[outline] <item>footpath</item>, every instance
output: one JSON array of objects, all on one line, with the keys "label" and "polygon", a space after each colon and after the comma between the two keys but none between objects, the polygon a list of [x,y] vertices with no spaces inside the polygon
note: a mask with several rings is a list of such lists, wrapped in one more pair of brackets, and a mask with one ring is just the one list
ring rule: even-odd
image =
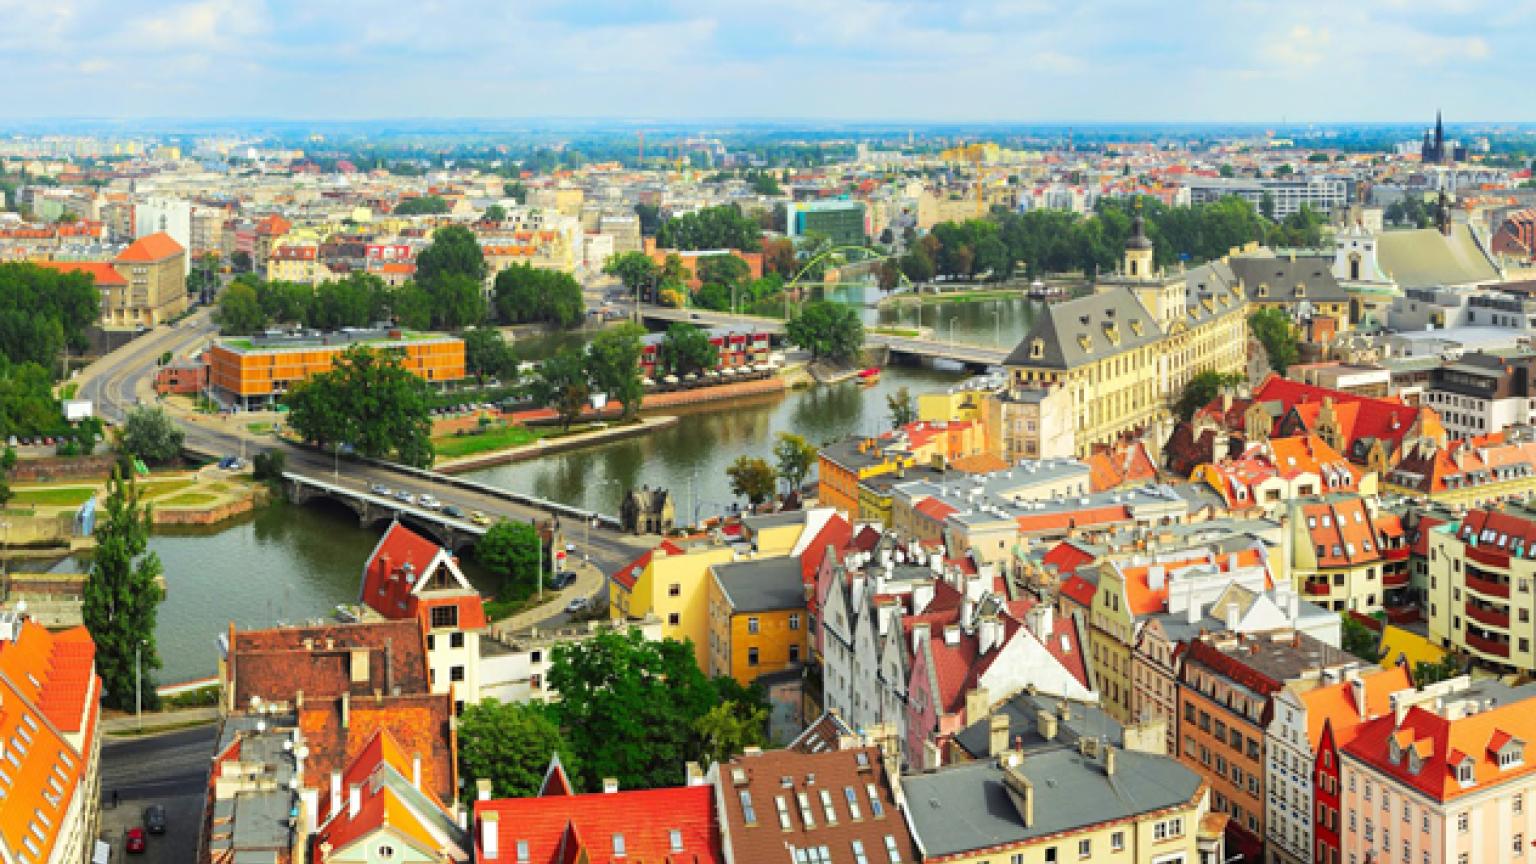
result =
[{"label": "footpath", "polygon": [[219,715],[218,705],[142,713],[142,724],[133,712],[104,711],[101,723],[103,734],[116,737],[147,735],[177,730],[217,722]]},{"label": "footpath", "polygon": [[577,578],[572,585],[561,591],[545,591],[545,603],[521,611],[511,616],[492,622],[491,629],[495,634],[508,634],[526,630],[535,626],[542,626],[545,622],[562,614],[567,603],[574,597],[585,597],[590,599],[600,595],[606,603],[606,575],[591,561],[581,561],[573,568]]}]

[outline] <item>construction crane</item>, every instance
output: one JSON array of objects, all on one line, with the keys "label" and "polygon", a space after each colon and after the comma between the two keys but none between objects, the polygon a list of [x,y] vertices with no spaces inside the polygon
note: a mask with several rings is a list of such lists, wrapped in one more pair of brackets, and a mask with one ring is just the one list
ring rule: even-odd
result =
[{"label": "construction crane", "polygon": [[984,216],[986,211],[982,165],[985,160],[989,147],[996,147],[987,143],[978,142],[946,149],[941,154],[941,158],[948,162],[967,162],[971,164],[974,175],[976,206],[976,214],[978,218]]}]

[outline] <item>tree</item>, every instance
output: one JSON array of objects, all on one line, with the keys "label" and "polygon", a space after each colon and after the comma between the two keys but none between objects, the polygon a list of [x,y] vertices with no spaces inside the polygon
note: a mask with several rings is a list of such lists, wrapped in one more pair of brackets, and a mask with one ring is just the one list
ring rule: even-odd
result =
[{"label": "tree", "polygon": [[693,303],[695,307],[716,311],[730,311],[732,299],[731,292],[726,288],[718,284],[710,283],[701,286],[693,295]]},{"label": "tree", "polygon": [[753,509],[773,496],[776,480],[776,474],[773,468],[763,459],[741,455],[726,470],[733,494],[747,499]]},{"label": "tree", "polygon": [[435,327],[450,330],[457,330],[470,326],[477,326],[485,320],[487,307],[482,282],[474,277],[460,273],[444,274],[425,285],[432,300],[432,322]]},{"label": "tree", "polygon": [[1275,200],[1272,192],[1266,190],[1262,193],[1259,208],[1259,212],[1264,218],[1272,220],[1275,218]]},{"label": "tree", "polygon": [[157,580],[164,570],[156,553],[146,551],[151,522],[149,508],[140,504],[140,491],[131,475],[126,482],[116,469],[109,481],[105,512],[99,516],[95,530],[96,547],[82,597],[82,617],[95,645],[96,667],[105,691],[105,705],[122,710],[134,709],[139,696],[144,707],[153,709],[159,705],[152,671],[162,666],[155,645],[156,614],[163,595]]},{"label": "tree", "polygon": [[1438,662],[1419,661],[1414,664],[1412,677],[1416,687],[1423,688],[1434,683],[1456,677],[1462,673],[1462,667],[1454,655],[1447,654]]},{"label": "tree", "polygon": [[[510,703],[487,699],[466,707],[459,719],[458,748],[459,775],[469,781],[484,779],[491,780],[493,797],[531,797],[539,792],[552,755],[558,753],[562,765],[570,776],[576,776],[579,763],[574,752],[566,742],[548,709],[542,703]],[[465,782],[460,798],[467,806],[477,793],[474,782]]]},{"label": "tree", "polygon": [[1234,386],[1242,383],[1244,377],[1238,373],[1223,374],[1210,369],[1196,374],[1186,383],[1176,403],[1175,411],[1182,420],[1190,420],[1195,412],[1215,398],[1223,387]]},{"label": "tree", "polygon": [[583,757],[577,772],[584,788],[594,788],[606,777],[618,779],[621,788],[640,789],[676,785],[682,765],[699,754],[695,724],[717,702],[717,692],[699,669],[691,643],[672,640],[649,641],[633,628],[627,634],[607,633],[584,640],[560,644],[555,648],[548,682],[561,698],[550,707],[573,750]]},{"label": "tree", "polygon": [[438,280],[451,275],[459,275],[472,278],[476,283],[483,284],[486,276],[486,265],[481,248],[474,234],[466,227],[455,225],[438,229],[433,235],[433,240],[430,246],[419,253],[416,262],[416,279],[430,290]]},{"label": "tree", "polygon": [[59,357],[66,349],[81,354],[90,346],[86,328],[95,324],[100,312],[101,295],[91,275],[44,269],[33,264],[0,263],[0,354],[16,364],[35,363],[48,370],[60,369]]},{"label": "tree", "polygon": [[281,481],[285,470],[286,457],[282,450],[268,450],[255,454],[252,460],[253,474],[254,479],[262,481]]},{"label": "tree", "polygon": [[480,327],[464,333],[466,368],[469,374],[474,375],[482,385],[487,378],[496,378],[506,382],[516,378],[518,362],[512,348],[495,328]]},{"label": "tree", "polygon": [[1280,307],[1265,307],[1249,315],[1249,324],[1251,332],[1264,346],[1271,367],[1276,373],[1284,375],[1287,368],[1298,360],[1298,351],[1290,317]]},{"label": "tree", "polygon": [[739,287],[751,277],[750,268],[746,261],[735,255],[712,255],[699,258],[697,264],[697,275],[701,283],[718,285],[728,290],[733,287]]},{"label": "tree", "polygon": [[548,358],[540,365],[539,376],[533,387],[533,397],[539,403],[558,412],[562,430],[567,430],[586,406],[590,391],[584,355],[576,349],[567,347]]},{"label": "tree", "polygon": [[605,274],[619,278],[631,296],[653,299],[660,276],[658,267],[650,257],[641,252],[626,252],[610,256],[605,263],[603,270]]},{"label": "tree", "polygon": [[1349,614],[1339,613],[1342,621],[1341,632],[1341,648],[1369,663],[1376,663],[1379,659],[1378,643],[1379,639],[1378,634]]},{"label": "tree", "polygon": [[520,205],[526,203],[528,191],[526,186],[520,181],[513,181],[504,184],[503,189],[504,195],[514,200]]},{"label": "tree", "polygon": [[542,567],[542,540],[534,526],[524,522],[501,520],[491,525],[475,547],[474,556],[489,572],[498,577],[504,592],[515,597],[523,597],[537,589]]},{"label": "tree", "polygon": [[571,275],[562,272],[538,269],[526,264],[513,265],[498,273],[494,285],[494,298],[498,317],[505,323],[520,323],[543,322],[557,327],[568,328],[579,325],[585,317],[585,307],[580,285]]},{"label": "tree", "polygon": [[894,393],[887,396],[887,403],[893,429],[899,429],[918,420],[919,412],[916,403],[908,387],[902,386]]},{"label": "tree", "polygon": [[659,348],[660,365],[674,375],[681,376],[714,368],[718,361],[718,348],[710,340],[707,332],[693,325],[683,322],[675,322],[669,326]]},{"label": "tree", "polygon": [[382,279],[372,274],[355,272],[342,279],[322,282],[313,289],[313,299],[309,305],[305,320],[306,325],[321,330],[336,330],[348,327],[367,327],[383,319],[387,304],[387,289]]},{"label": "tree", "polygon": [[492,204],[484,211],[482,219],[486,222],[493,223],[499,223],[506,220],[507,214],[505,208],[498,204]]},{"label": "tree", "polygon": [[395,215],[438,215],[448,213],[451,209],[447,201],[439,196],[427,195],[404,199],[397,205],[393,211]]},{"label": "tree", "polygon": [[774,450],[778,475],[785,480],[791,491],[798,491],[818,459],[818,450],[800,435],[788,432],[780,432]]},{"label": "tree", "polygon": [[814,359],[824,358],[839,362],[847,362],[856,358],[862,349],[864,338],[864,329],[854,309],[841,303],[826,301],[811,301],[802,307],[798,315],[786,324],[786,337],[793,343],[811,352]]},{"label": "tree", "polygon": [[220,328],[221,333],[227,336],[243,336],[259,332],[267,326],[267,318],[260,305],[256,290],[247,283],[236,281],[220,294],[218,305],[213,313],[214,321]]},{"label": "tree", "polygon": [[315,375],[291,391],[286,400],[291,409],[288,424],[302,439],[326,448],[349,444],[357,454],[371,458],[392,459],[416,467],[428,467],[433,459],[428,387],[427,383],[405,368],[397,355],[357,345],[340,354],[331,369]]},{"label": "tree", "polygon": [[792,278],[798,269],[795,249],[793,241],[787,238],[777,238],[763,241],[762,246],[764,269],[764,273],[776,273],[787,279]]},{"label": "tree", "polygon": [[129,410],[119,436],[119,445],[122,452],[150,464],[163,464],[174,460],[179,456],[185,435],[160,406],[140,406]]},{"label": "tree", "polygon": [[655,236],[661,224],[660,211],[658,205],[643,203],[635,205],[634,210],[639,222],[640,231],[643,236]]},{"label": "tree", "polygon": [[408,282],[393,291],[387,298],[392,317],[399,326],[416,330],[424,330],[431,326],[434,298],[421,286],[413,282]]},{"label": "tree", "polygon": [[615,328],[604,330],[594,337],[587,350],[587,377],[593,387],[623,405],[623,416],[627,419],[637,415],[644,393],[640,362],[642,348],[641,339],[645,331],[637,325],[626,323]]},{"label": "tree", "polygon": [[695,721],[694,727],[701,740],[702,763],[725,763],[751,746],[762,746],[766,741],[767,709],[742,705],[727,699],[713,707],[702,717]]},{"label": "tree", "polygon": [[743,215],[739,207],[733,204],[703,208],[702,210],[667,219],[657,230],[657,243],[659,247],[683,250],[732,249],[743,251],[758,251],[761,246],[761,231],[755,221]]},{"label": "tree", "polygon": [[253,269],[253,261],[251,253],[243,250],[232,253],[230,257],[231,268],[237,273],[250,273]]}]

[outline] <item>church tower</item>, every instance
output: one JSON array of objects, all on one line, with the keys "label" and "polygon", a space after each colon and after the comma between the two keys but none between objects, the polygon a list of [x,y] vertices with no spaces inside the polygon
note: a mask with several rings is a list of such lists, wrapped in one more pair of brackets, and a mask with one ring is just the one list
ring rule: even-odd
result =
[{"label": "church tower", "polygon": [[1132,234],[1126,241],[1123,274],[1132,279],[1150,279],[1154,277],[1153,252],[1153,244],[1145,234],[1144,220],[1138,206],[1137,211],[1132,221]]}]

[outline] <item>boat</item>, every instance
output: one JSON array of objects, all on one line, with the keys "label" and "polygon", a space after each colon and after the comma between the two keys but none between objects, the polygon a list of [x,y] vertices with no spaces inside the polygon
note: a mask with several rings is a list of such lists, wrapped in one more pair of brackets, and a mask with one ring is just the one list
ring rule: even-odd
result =
[{"label": "boat", "polygon": [[880,369],[877,367],[869,367],[859,372],[857,376],[860,384],[867,386],[871,386],[879,382],[880,374]]}]

